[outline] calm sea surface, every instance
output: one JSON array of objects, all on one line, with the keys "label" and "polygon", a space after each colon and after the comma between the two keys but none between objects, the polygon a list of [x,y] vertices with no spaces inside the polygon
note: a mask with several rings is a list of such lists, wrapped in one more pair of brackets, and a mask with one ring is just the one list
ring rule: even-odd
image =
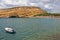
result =
[{"label": "calm sea surface", "polygon": [[[60,36],[59,37],[60,33],[60,18],[5,18],[7,19],[3,18],[5,19],[0,19],[0,40],[58,40],[58,39]],[[4,29],[6,27],[10,27],[14,29],[15,31],[16,29],[16,33],[14,34],[12,34],[6,33]],[[54,37],[55,35],[55,39]]]}]

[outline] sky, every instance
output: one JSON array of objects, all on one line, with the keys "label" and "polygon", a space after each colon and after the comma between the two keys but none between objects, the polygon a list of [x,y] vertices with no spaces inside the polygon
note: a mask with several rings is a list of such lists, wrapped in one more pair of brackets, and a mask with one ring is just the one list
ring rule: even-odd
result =
[{"label": "sky", "polygon": [[0,9],[8,8],[21,6],[37,6],[44,10],[48,11],[46,12],[56,13],[60,13],[60,0],[0,0]]}]

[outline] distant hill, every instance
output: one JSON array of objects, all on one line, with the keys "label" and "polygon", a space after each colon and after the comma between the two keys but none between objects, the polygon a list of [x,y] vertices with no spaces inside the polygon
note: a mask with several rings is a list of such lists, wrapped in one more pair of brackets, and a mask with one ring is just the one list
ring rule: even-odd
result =
[{"label": "distant hill", "polygon": [[23,6],[21,7],[17,7],[6,9],[1,9],[0,12],[0,18],[4,18],[13,17],[33,17],[35,15],[39,14],[43,14],[47,13],[47,12],[38,7],[33,7],[29,6],[31,7]]}]

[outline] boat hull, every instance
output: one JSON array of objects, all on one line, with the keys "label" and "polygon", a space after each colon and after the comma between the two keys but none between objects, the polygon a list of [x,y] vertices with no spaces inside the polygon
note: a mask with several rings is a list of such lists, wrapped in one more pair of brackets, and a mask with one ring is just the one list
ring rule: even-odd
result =
[{"label": "boat hull", "polygon": [[11,32],[7,31],[6,32],[6,33],[15,34],[17,32],[15,31]]}]

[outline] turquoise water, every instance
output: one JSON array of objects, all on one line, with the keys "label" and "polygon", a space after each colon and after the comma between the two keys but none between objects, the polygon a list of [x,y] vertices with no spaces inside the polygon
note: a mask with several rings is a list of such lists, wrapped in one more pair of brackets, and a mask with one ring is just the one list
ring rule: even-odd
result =
[{"label": "turquoise water", "polygon": [[[0,40],[59,40],[58,39],[56,36],[56,39],[52,38],[52,34],[53,35],[57,36],[56,35],[60,35],[60,18],[5,18],[7,19],[3,18],[5,19],[0,19]],[[16,34],[12,34],[6,33],[4,29],[6,27],[11,27],[15,29],[16,30]],[[50,38],[50,36],[51,36],[51,37]],[[60,37],[60,36],[59,36],[59,37]]]}]

